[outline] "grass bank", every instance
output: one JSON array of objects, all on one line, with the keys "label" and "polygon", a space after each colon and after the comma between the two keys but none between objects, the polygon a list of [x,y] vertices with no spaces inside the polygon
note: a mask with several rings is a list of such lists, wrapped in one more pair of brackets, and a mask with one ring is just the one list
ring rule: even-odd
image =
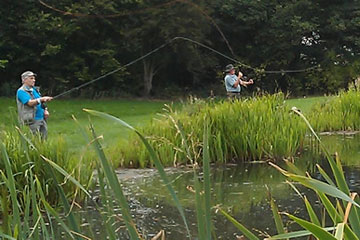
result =
[{"label": "grass bank", "polygon": [[[121,99],[119,100],[100,100],[78,99],[61,99],[50,102],[48,105],[51,115],[48,122],[49,134],[49,139],[53,139],[60,136],[64,139],[71,151],[77,151],[86,144],[81,135],[77,126],[72,117],[73,114],[80,124],[84,126],[89,125],[89,115],[83,112],[83,108],[93,109],[111,114],[122,119],[136,127],[140,127],[147,123],[160,112],[161,114],[164,104],[172,104],[168,101],[134,100]],[[94,118],[90,120],[94,124],[96,131],[104,136],[103,144],[108,147],[115,141],[128,138],[129,133],[126,129],[117,127],[115,124],[99,118]],[[13,130],[17,116],[15,99],[5,98],[0,98],[0,104],[7,107],[0,108],[0,113],[4,121],[0,122],[0,130]]]},{"label": "grass bank", "polygon": [[[83,136],[81,127],[89,129],[89,119],[90,115],[86,114],[82,109],[87,108],[95,109],[113,114],[120,117],[136,127],[140,127],[148,122],[160,112],[165,102],[161,101],[129,100],[85,100],[81,99],[69,100],[55,100],[48,105],[52,114],[48,122],[49,134],[48,139],[45,144],[28,132],[30,131],[26,126],[18,131],[15,127],[17,121],[16,104],[14,99],[4,98],[0,98],[0,104],[7,107],[0,108],[0,113],[3,120],[0,124],[0,140],[4,145],[10,161],[12,170],[16,176],[15,180],[18,187],[18,191],[22,196],[26,196],[25,188],[29,180],[29,169],[31,169],[33,174],[39,179],[39,183],[43,189],[48,189],[43,193],[49,203],[56,205],[59,199],[59,195],[52,190],[56,190],[55,183],[52,179],[45,160],[40,156],[44,156],[57,164],[70,174],[83,186],[88,186],[92,183],[91,179],[94,171],[97,157],[95,153]],[[117,153],[112,148],[115,142],[122,141],[126,141],[129,134],[127,130],[113,123],[100,118],[92,118],[91,120],[97,133],[104,136],[100,141],[109,156],[118,159],[112,152]],[[56,177],[58,181],[63,183],[63,189],[67,197],[81,201],[84,195],[77,193],[75,185],[68,183],[68,180],[63,178],[60,174],[56,173]],[[0,156],[0,170],[5,169],[3,161],[4,157]],[[77,122],[72,119],[72,116],[76,116]]]}]

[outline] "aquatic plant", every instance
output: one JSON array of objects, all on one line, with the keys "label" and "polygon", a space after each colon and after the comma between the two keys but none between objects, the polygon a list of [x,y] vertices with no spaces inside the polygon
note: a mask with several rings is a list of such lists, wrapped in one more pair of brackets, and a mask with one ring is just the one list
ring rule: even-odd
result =
[{"label": "aquatic plant", "polygon": [[[303,147],[306,130],[305,124],[293,115],[289,113],[290,109],[284,103],[284,96],[282,93],[270,95],[243,100],[223,101],[218,103],[201,101],[201,103],[190,103],[193,107],[186,106],[185,110],[174,111],[170,108],[158,119],[153,120],[151,124],[140,129],[158,154],[164,165],[188,164],[190,157],[196,161],[201,160],[200,150],[202,146],[203,127],[205,119],[209,122],[209,130],[208,141],[210,148],[210,159],[222,163],[229,161],[237,162],[264,159],[280,159],[284,157],[294,156],[299,149]],[[141,167],[152,166],[148,153],[138,139],[133,136],[126,145],[120,146],[122,159],[131,160],[134,166]],[[189,142],[189,153],[185,153],[181,147],[183,140],[173,122],[181,122],[186,133],[185,139]]]},{"label": "aquatic plant", "polygon": [[[288,178],[303,185],[304,186],[314,190],[324,207],[326,216],[330,218],[332,222],[331,226],[326,227],[324,221],[320,221],[307,198],[303,197],[304,203],[308,212],[310,220],[305,220],[288,213],[282,213],[301,226],[304,230],[288,233],[282,224],[281,214],[271,199],[271,205],[278,232],[278,235],[266,237],[267,240],[278,239],[285,239],[310,236],[314,236],[318,239],[332,239],[336,240],[343,239],[349,239],[354,240],[360,238],[360,229],[359,210],[360,206],[358,202],[359,198],[357,193],[351,193],[345,179],[340,160],[337,156],[334,158],[323,145],[321,141],[308,121],[302,113],[294,109],[294,112],[300,115],[319,143],[321,148],[327,159],[332,171],[332,175],[335,181],[319,166],[317,166],[321,175],[325,180],[324,182],[313,178],[307,174],[303,173],[290,163],[290,171],[285,170],[272,163],[269,163],[273,166]],[[217,209],[236,226],[247,238],[255,240],[260,239],[244,226],[220,208]],[[331,201],[329,197],[333,197],[335,201]]]},{"label": "aquatic plant", "polygon": [[[80,239],[79,227],[72,213],[71,208],[63,188],[59,183],[53,168],[64,174],[63,178],[70,181],[78,188],[89,195],[77,180],[72,176],[68,174],[60,167],[55,163],[41,155],[39,151],[23,133],[19,129],[19,134],[22,140],[27,143],[43,162],[42,166],[46,172],[50,175],[48,179],[44,179],[43,175],[41,179],[35,174],[36,163],[30,161],[30,152],[29,148],[24,148],[24,153],[28,161],[23,168],[24,172],[13,172],[13,167],[7,151],[6,147],[1,140],[0,143],[1,158],[5,171],[0,170],[2,181],[0,188],[1,195],[0,197],[1,201],[2,223],[0,232],[0,236],[5,239],[50,239],[53,234],[52,218],[54,218],[69,236],[73,239]],[[57,211],[51,206],[54,202],[49,203],[48,199],[53,199],[48,194],[58,196],[67,215],[66,217],[70,225],[65,224]],[[21,174],[24,181],[24,185],[20,185],[16,178]],[[50,222],[50,232],[45,223]],[[50,185],[52,189],[46,189]],[[47,183],[53,181],[52,185]],[[48,191],[47,195],[44,190]]]},{"label": "aquatic plant", "polygon": [[343,90],[339,92],[337,96],[330,99],[324,103],[316,104],[312,109],[308,117],[309,120],[312,126],[317,132],[330,131],[334,131],[349,130],[351,131],[360,130],[360,90],[354,87],[355,86],[351,86],[347,91]]},{"label": "aquatic plant", "polygon": [[[84,157],[86,148],[82,155],[80,150],[79,155],[75,156],[69,153],[66,143],[62,137],[58,137],[54,139],[50,139],[44,142],[39,136],[33,136],[27,128],[16,128],[16,131],[1,132],[1,138],[11,163],[12,172],[16,175],[16,180],[17,190],[22,192],[27,185],[28,180],[26,174],[28,169],[31,168],[34,175],[37,177],[41,184],[48,202],[54,205],[58,202],[59,197],[55,190],[55,184],[47,167],[46,163],[41,156],[45,156],[54,161],[84,186],[88,186],[92,184],[92,179],[94,168],[94,164],[91,159]],[[69,197],[81,201],[84,197],[83,193],[77,193],[76,189],[77,187],[72,184],[67,183],[67,179],[64,179],[62,175],[56,173],[56,177],[58,181],[62,182],[65,194]],[[4,161],[0,157],[0,169],[4,169]]]},{"label": "aquatic plant", "polygon": [[[264,102],[269,106],[264,106],[254,100],[247,101],[223,102],[221,107],[209,104],[203,108],[207,111],[198,108],[202,104],[194,106],[197,110],[185,115],[170,111],[165,117],[172,128],[165,133],[176,137],[176,145],[169,142],[164,138],[162,144],[171,146],[157,152],[158,145],[154,144],[154,137],[148,138],[142,133],[120,119],[104,113],[90,110],[85,110],[93,115],[99,116],[121,124],[137,134],[140,143],[144,145],[150,160],[143,162],[143,166],[154,165],[158,170],[167,190],[169,191],[182,218],[190,239],[191,237],[183,209],[164,171],[162,162],[168,152],[173,152],[178,159],[185,159],[186,163],[191,164],[194,170],[194,190],[197,215],[198,235],[199,239],[216,239],[216,234],[212,225],[212,210],[211,206],[216,204],[210,197],[210,187],[209,166],[211,157],[218,156],[224,161],[229,151],[224,148],[224,140],[215,139],[216,136],[220,138],[226,137],[215,129],[228,127],[220,124],[226,119],[225,123],[235,123],[234,119],[225,118],[236,114],[237,110],[233,106],[241,106],[243,118],[248,119],[257,119],[253,125],[259,129],[263,120],[271,121],[270,127],[276,123],[287,128],[294,126],[307,126],[313,134],[327,157],[333,173],[335,181],[331,179],[319,165],[318,169],[327,182],[320,182],[303,173],[290,162],[287,163],[290,170],[285,170],[273,165],[277,169],[287,177],[315,190],[333,222],[332,226],[326,227],[316,214],[308,200],[304,197],[304,202],[309,215],[310,221],[299,218],[291,214],[284,214],[306,229],[288,234],[282,223],[282,215],[271,196],[269,197],[275,220],[278,235],[267,237],[271,239],[287,239],[287,238],[313,235],[320,239],[358,239],[360,235],[360,227],[357,198],[356,194],[351,194],[346,184],[344,174],[342,170],[340,160],[331,156],[322,145],[314,130],[306,119],[302,120],[292,113],[301,114],[295,109],[291,112],[278,101],[276,96],[276,101],[270,100]],[[9,134],[5,140],[8,145],[1,143],[2,160],[3,168],[7,172],[1,172],[3,183],[0,187],[2,215],[3,220],[0,236],[7,239],[26,238],[54,238],[54,232],[51,221],[55,221],[59,223],[69,237],[73,239],[89,238],[81,233],[84,229],[73,214],[73,206],[67,202],[80,192],[88,197],[89,195],[81,179],[79,181],[74,177],[82,174],[63,169],[68,166],[61,159],[67,159],[58,152],[62,149],[61,141],[56,144],[60,148],[53,152],[49,147],[36,144],[37,140],[28,138],[26,134],[19,130],[17,140],[10,140],[17,137]],[[130,215],[127,201],[113,167],[106,157],[100,142],[101,137],[97,136],[94,129],[90,126],[91,136],[87,136],[86,130],[82,131],[89,144],[95,147],[99,160],[90,169],[96,168],[100,185],[102,208],[96,206],[98,210],[104,212],[103,220],[109,239],[116,239],[116,227],[120,222],[124,222],[132,239],[142,239],[136,228],[136,223]],[[42,183],[38,176],[50,176],[45,183],[52,182],[53,189],[57,193],[66,214],[66,223],[55,209],[51,207],[46,195],[47,185]],[[258,237],[224,211],[219,205],[214,208],[224,215],[249,239],[258,239]],[[11,165],[10,154],[24,154],[25,164],[15,163]],[[35,158],[42,163],[46,173],[33,171],[36,165],[29,160]],[[220,121],[212,117],[213,111],[224,113],[232,112]],[[121,206],[121,216],[123,220],[119,220],[118,215],[114,210],[112,198]],[[18,169],[24,172],[23,188],[17,183]],[[67,195],[65,189],[67,184],[74,185],[68,189],[75,189],[75,195]],[[199,164],[203,167],[203,183],[198,176]],[[298,133],[304,134],[306,130],[299,127]],[[202,126],[195,134],[194,126]],[[333,203],[328,196],[335,197],[337,201]],[[265,151],[264,156],[276,156]],[[59,162],[51,161],[57,157],[61,157]],[[50,221],[50,230],[46,225],[46,221]],[[248,117],[258,113],[258,118]],[[279,142],[283,149],[287,149],[283,143]],[[12,151],[20,146],[24,149]],[[288,123],[289,119],[295,123],[294,125]],[[274,113],[279,108],[280,115]],[[260,146],[256,146],[251,149],[257,150]],[[230,134],[229,139],[237,137]],[[254,139],[258,142],[262,136]],[[278,138],[285,134],[280,132]],[[60,182],[68,182],[65,186]],[[251,154],[249,159],[255,159]],[[262,131],[269,130],[262,127]],[[266,146],[265,140],[262,145]]]}]

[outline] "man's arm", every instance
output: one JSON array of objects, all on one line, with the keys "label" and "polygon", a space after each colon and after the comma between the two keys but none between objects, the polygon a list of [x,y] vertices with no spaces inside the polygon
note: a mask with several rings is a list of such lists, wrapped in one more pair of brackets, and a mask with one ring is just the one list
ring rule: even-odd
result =
[{"label": "man's arm", "polygon": [[237,88],[240,83],[241,85],[241,79],[243,76],[242,72],[239,71],[237,79],[234,83],[233,86],[235,88]]},{"label": "man's arm", "polygon": [[30,107],[33,107],[37,105],[38,104],[44,103],[52,100],[54,98],[46,96],[33,99],[31,99],[30,94],[22,90],[19,90],[17,93],[17,97],[20,102],[25,105],[25,104]]},{"label": "man's arm", "polygon": [[253,80],[251,79],[248,81],[246,81],[240,80],[240,83],[241,85],[247,87],[245,86],[249,85],[253,84]]},{"label": "man's arm", "polygon": [[39,104],[47,102],[52,100],[53,98],[54,97],[45,96],[43,97],[37,98],[29,100],[26,104],[31,107],[33,107]]}]

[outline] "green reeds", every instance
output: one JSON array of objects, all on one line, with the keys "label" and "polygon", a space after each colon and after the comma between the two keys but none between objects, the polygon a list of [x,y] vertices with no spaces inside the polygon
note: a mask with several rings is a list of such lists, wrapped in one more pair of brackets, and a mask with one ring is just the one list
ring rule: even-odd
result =
[{"label": "green reeds", "polygon": [[[5,239],[48,239],[53,238],[53,234],[49,233],[43,215],[42,210],[46,210],[49,222],[50,220],[50,216],[54,217],[61,225],[71,239],[75,239],[71,229],[77,229],[76,227],[72,228],[68,228],[66,224],[61,219],[58,214],[50,205],[46,200],[41,184],[38,178],[34,176],[32,170],[34,167],[31,163],[30,166],[27,170],[26,179],[28,183],[22,192],[19,192],[10,163],[10,160],[7,154],[5,146],[1,141],[0,145],[2,156],[2,160],[6,169],[6,174],[1,171],[2,179],[4,183],[2,187],[2,202],[1,207],[2,213],[6,213],[11,212],[11,215],[3,214],[4,219],[0,231],[0,236]],[[7,192],[10,194],[11,210],[8,206]],[[20,193],[24,196],[22,200],[22,205],[19,197]]]},{"label": "green reeds", "polygon": [[309,121],[314,129],[318,132],[329,131],[354,130],[360,130],[360,91],[351,85],[348,91],[341,91],[336,97],[332,98],[326,102],[314,106],[309,116]]},{"label": "green reeds", "polygon": [[[53,184],[51,173],[47,170],[47,163],[41,157],[41,155],[53,160],[67,172],[82,185],[87,186],[91,185],[92,176],[94,168],[94,164],[91,159],[86,159],[79,154],[78,156],[71,155],[64,140],[60,137],[43,142],[40,137],[34,136],[26,129],[20,129],[18,127],[16,131],[1,132],[0,135],[11,163],[12,170],[16,176],[16,186],[19,192],[22,192],[24,187],[27,186],[27,182],[25,174],[29,166],[33,166],[32,171],[38,178],[42,185],[47,201],[53,205],[58,204],[59,196],[56,192],[56,188]],[[59,181],[65,181],[63,187],[65,194],[70,198],[75,197],[77,186],[72,184],[66,184],[67,179],[61,179],[61,175],[56,172],[56,176]],[[84,198],[84,192],[81,191],[76,197],[78,201],[82,201]],[[0,160],[0,169],[5,169],[4,162]]]},{"label": "green reeds", "polygon": [[[131,126],[122,120],[108,114],[92,110],[85,109],[83,110],[93,115],[97,116],[116,122],[129,129],[135,132],[141,140],[146,147],[149,152],[152,159],[167,189],[171,195],[180,214],[183,220],[186,229],[188,234],[189,239],[191,239],[191,236],[183,209],[178,199],[174,190],[171,185],[169,180],[159,159],[158,158],[156,153],[146,139],[141,133]],[[121,188],[117,178],[115,178],[113,170],[109,170],[105,172],[110,172],[106,176],[110,178],[116,188],[118,188],[117,195],[118,199],[124,199],[121,195]],[[105,157],[101,151],[101,147],[99,145],[97,148],[100,156],[104,165],[106,162]],[[126,209],[127,204],[121,200],[120,205],[124,209]],[[130,225],[130,230],[128,225],[128,230],[131,231],[131,227],[134,226],[133,224],[127,224]],[[136,229],[132,230],[136,232]],[[118,187],[115,186],[119,185]]]},{"label": "green reeds", "polygon": [[[301,184],[306,187],[313,189],[318,196],[324,206],[327,215],[333,220],[333,227],[325,227],[320,221],[306,197],[303,198],[307,210],[309,215],[310,221],[300,218],[288,213],[283,213],[287,216],[306,230],[289,233],[284,233],[281,229],[282,227],[279,221],[280,218],[278,214],[277,206],[271,201],[272,208],[278,231],[278,235],[266,238],[267,239],[284,239],[308,236],[314,236],[318,239],[330,239],[339,240],[344,239],[348,240],[359,239],[360,235],[359,229],[360,225],[359,220],[359,209],[360,207],[357,193],[350,193],[349,189],[346,183],[344,173],[339,158],[336,156],[334,160],[322,143],[307,119],[296,109],[292,110],[301,117],[317,140],[331,167],[332,173],[335,179],[334,183],[325,171],[319,166],[320,172],[327,182],[323,182],[304,175],[301,172],[300,175],[291,173],[282,169],[274,164],[269,163],[290,179]],[[222,211],[223,214],[249,238],[253,238],[252,233],[226,213]],[[328,196],[336,198],[335,204],[329,200]],[[290,164],[290,169],[294,170],[298,173],[300,172]]]},{"label": "green reeds", "polygon": [[[260,97],[242,101],[225,101],[217,103],[202,101],[201,107],[197,106],[196,111],[190,111],[186,107],[181,111],[170,111],[140,130],[145,135],[152,146],[159,155],[160,160],[164,165],[168,165],[189,163],[189,156],[195,160],[201,159],[201,155],[197,155],[201,150],[203,131],[204,119],[209,122],[209,133],[207,137],[210,148],[210,159],[216,162],[235,161],[239,162],[243,161],[267,159],[279,159],[296,155],[297,150],[303,146],[306,130],[305,124],[293,114],[289,114],[290,110],[284,103],[284,95],[282,93]],[[136,138],[131,137],[129,144],[119,147],[125,159],[130,159],[134,162],[137,162],[136,166],[152,166],[149,155]],[[174,124],[174,120],[182,123],[185,134],[185,138],[189,145],[189,152],[184,152],[181,146],[183,141]]]}]

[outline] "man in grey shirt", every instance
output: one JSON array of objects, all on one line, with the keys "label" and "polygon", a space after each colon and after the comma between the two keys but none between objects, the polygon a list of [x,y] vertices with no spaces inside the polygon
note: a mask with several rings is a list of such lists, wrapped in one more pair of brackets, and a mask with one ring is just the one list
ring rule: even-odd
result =
[{"label": "man in grey shirt", "polygon": [[232,64],[228,64],[230,65],[227,65],[225,70],[226,74],[225,79],[224,77],[226,90],[227,91],[227,95],[229,98],[238,97],[240,96],[241,89],[240,85],[245,86],[253,84],[253,80],[251,79],[248,81],[243,81],[242,79],[243,75],[239,70],[238,76],[235,75],[235,69],[233,65]]}]

